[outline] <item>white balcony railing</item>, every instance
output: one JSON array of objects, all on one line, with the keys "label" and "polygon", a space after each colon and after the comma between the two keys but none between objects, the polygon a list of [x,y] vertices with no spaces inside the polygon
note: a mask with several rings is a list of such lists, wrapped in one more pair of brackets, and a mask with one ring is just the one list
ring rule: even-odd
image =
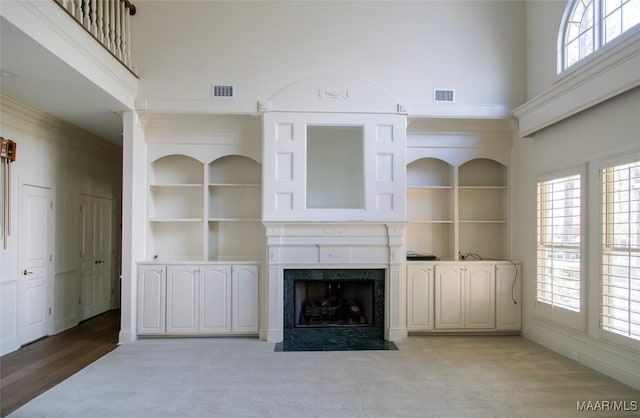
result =
[{"label": "white balcony railing", "polygon": [[135,6],[128,0],[54,0],[82,26],[99,42],[130,70],[132,70],[132,66],[130,50],[130,40],[131,18],[136,12]]}]

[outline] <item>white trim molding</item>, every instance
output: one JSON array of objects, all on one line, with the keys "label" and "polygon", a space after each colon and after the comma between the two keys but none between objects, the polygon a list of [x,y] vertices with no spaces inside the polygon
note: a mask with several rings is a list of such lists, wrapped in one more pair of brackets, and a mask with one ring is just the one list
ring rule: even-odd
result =
[{"label": "white trim molding", "polygon": [[138,85],[138,78],[104,48],[81,26],[76,22],[58,5],[53,1],[13,1],[2,1],[1,15],[49,51],[104,90],[108,92],[128,109],[134,109]]},{"label": "white trim molding", "polygon": [[515,109],[513,113],[519,120],[519,133],[521,137],[529,136],[542,129],[634,88],[640,85],[640,33],[637,33],[611,48],[603,48],[591,58],[574,70],[561,77],[552,88]]},{"label": "white trim molding", "polygon": [[[0,111],[2,115],[2,124],[16,128],[55,142],[63,146],[72,148],[82,152],[115,164],[120,164],[122,157],[122,149],[116,145],[108,142],[76,126],[27,105],[6,95],[0,94]],[[56,135],[46,134],[54,131]]]}]

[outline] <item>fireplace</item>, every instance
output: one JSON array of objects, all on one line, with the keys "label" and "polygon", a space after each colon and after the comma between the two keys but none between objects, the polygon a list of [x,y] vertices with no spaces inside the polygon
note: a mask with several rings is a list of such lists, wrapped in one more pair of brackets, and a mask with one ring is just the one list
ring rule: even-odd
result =
[{"label": "fireplace", "polygon": [[[265,222],[267,241],[267,266],[262,294],[264,303],[261,313],[260,337],[281,347],[312,346],[324,350],[334,342],[342,341],[354,348],[358,342],[371,341],[395,342],[407,337],[406,320],[406,300],[404,254],[404,224],[365,222],[333,223]],[[348,314],[347,307],[354,313]]]},{"label": "fireplace", "polygon": [[317,280],[306,279],[294,281],[294,327],[351,327],[372,326],[374,317],[374,280],[345,280],[338,278],[325,278]]},{"label": "fireplace", "polygon": [[283,341],[280,348],[284,351],[320,351],[343,350],[395,349],[394,344],[384,340],[385,290],[385,269],[284,269],[283,317],[284,325]]}]

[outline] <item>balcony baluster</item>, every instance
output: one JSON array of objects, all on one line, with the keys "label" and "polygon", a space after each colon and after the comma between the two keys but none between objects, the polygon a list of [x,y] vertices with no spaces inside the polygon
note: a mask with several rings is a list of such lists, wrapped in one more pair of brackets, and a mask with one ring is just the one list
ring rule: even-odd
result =
[{"label": "balcony baluster", "polygon": [[131,18],[136,12],[136,7],[128,0],[53,0],[65,11],[125,66],[132,71],[132,65],[130,49]]}]

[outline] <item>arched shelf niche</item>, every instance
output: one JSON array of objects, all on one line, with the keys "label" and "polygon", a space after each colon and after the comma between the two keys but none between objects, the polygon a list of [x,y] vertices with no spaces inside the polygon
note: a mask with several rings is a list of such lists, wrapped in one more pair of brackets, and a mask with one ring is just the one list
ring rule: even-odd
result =
[{"label": "arched shelf niche", "polygon": [[468,161],[458,167],[459,247],[459,251],[464,254],[470,253],[483,259],[503,259],[508,257],[508,225],[509,209],[508,170],[506,166],[499,162],[488,158],[477,158]]},{"label": "arched shelf niche", "polygon": [[440,159],[427,157],[413,161],[407,165],[407,251],[416,253],[433,255],[444,260],[455,259],[455,171],[452,165]]},{"label": "arched shelf niche", "polygon": [[261,204],[262,169],[260,164],[251,158],[240,155],[227,155],[211,162],[208,167],[208,204],[207,237],[208,259],[213,261],[224,260],[259,260],[264,250],[264,228],[261,222]]},{"label": "arched shelf niche", "polygon": [[172,154],[157,159],[150,163],[149,188],[150,197],[148,207],[149,233],[149,258],[180,260],[201,260],[204,255],[202,244],[202,227],[204,219],[204,164],[189,156],[178,154]]}]

